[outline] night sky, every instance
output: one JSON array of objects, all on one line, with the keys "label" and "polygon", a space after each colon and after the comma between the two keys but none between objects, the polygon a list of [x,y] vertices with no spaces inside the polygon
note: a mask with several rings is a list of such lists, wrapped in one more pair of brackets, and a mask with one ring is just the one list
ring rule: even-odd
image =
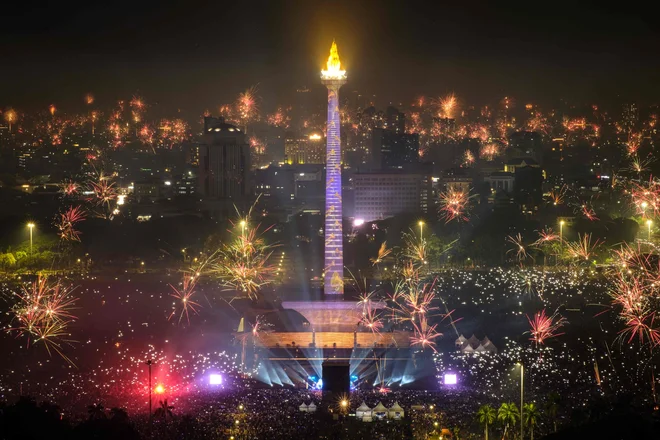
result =
[{"label": "night sky", "polygon": [[82,6],[66,6],[53,1],[47,6],[26,7],[21,1],[2,6],[2,57],[0,107],[39,108],[52,103],[71,108],[82,107],[83,94],[93,92],[99,106],[136,93],[165,107],[200,111],[233,100],[238,92],[258,83],[264,109],[290,101],[292,90],[301,85],[319,86],[318,74],[333,37],[337,40],[341,57],[349,71],[349,89],[377,95],[377,103],[409,101],[422,94],[435,96],[452,91],[468,103],[483,104],[511,95],[519,100],[551,103],[562,97],[570,101],[604,103],[632,99],[650,103],[660,99],[660,36],[657,10],[629,2],[608,6],[577,6],[570,2],[530,2],[502,7],[473,2],[359,1],[214,2],[162,1],[120,2],[89,2]]}]

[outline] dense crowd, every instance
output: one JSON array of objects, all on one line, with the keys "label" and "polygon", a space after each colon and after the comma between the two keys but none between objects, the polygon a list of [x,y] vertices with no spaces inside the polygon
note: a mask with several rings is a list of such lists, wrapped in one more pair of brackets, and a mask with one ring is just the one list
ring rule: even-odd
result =
[{"label": "dense crowd", "polygon": [[[56,356],[49,356],[38,346],[28,348],[7,337],[2,342],[11,356],[0,378],[0,392],[10,403],[23,393],[61,405],[64,417],[79,423],[88,418],[87,405],[100,403],[107,408],[125,407],[139,433],[148,430],[148,359],[154,359],[152,385],[164,387],[153,395],[153,430],[198,432],[186,438],[205,438],[208,432],[241,438],[320,438],[324,435],[350,438],[344,430],[371,438],[405,436],[415,427],[415,415],[422,411],[450,427],[460,426],[473,432],[480,430],[474,416],[481,404],[497,407],[504,402],[519,402],[520,372],[517,362],[525,366],[524,400],[545,407],[549,394],[559,393],[563,407],[557,417],[560,422],[571,417],[572,412],[603,396],[623,393],[628,389],[653,389],[649,353],[637,344],[611,344],[617,332],[614,321],[608,317],[608,285],[596,271],[589,269],[568,273],[543,271],[539,269],[493,269],[469,271],[451,270],[437,274],[437,314],[453,311],[451,320],[440,321],[437,354],[427,348],[425,358],[430,358],[437,377],[422,390],[415,389],[419,365],[407,365],[405,374],[392,374],[387,370],[383,382],[361,379],[350,397],[350,414],[363,402],[373,408],[380,400],[387,408],[397,401],[406,411],[405,421],[364,423],[348,415],[341,424],[331,418],[334,402],[323,402],[319,392],[263,384],[249,378],[241,362],[240,345],[226,335],[241,314],[212,301],[187,323],[168,320],[173,305],[166,279],[150,284],[135,280],[104,282],[91,280],[80,283],[80,316],[73,327],[76,341],[63,349],[78,364],[74,367]],[[557,336],[540,345],[530,340],[528,317],[540,309],[557,310],[568,320]],[[464,354],[453,344],[459,334],[469,335],[488,336],[498,349],[497,353]],[[208,386],[208,373],[222,373],[224,381],[220,387]],[[442,384],[445,372],[456,373],[459,383],[448,388]],[[320,409],[314,414],[300,413],[298,406],[314,402]],[[546,417],[538,421],[538,432],[548,432],[550,421]],[[384,383],[391,391],[384,394],[370,388]]]}]

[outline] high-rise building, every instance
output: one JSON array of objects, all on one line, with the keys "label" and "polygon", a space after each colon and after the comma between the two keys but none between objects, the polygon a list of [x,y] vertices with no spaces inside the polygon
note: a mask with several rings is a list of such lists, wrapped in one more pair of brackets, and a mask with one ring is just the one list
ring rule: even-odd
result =
[{"label": "high-rise building", "polygon": [[429,200],[431,196],[432,177],[421,174],[411,174],[391,172],[380,172],[378,173],[358,173],[353,176],[353,180],[355,212],[355,218],[367,222],[383,219],[404,213],[427,213],[429,208]]},{"label": "high-rise building", "polygon": [[630,103],[623,106],[622,117],[623,123],[627,130],[633,130],[637,125],[639,121],[639,109],[635,103]]},{"label": "high-rise building", "polygon": [[314,130],[306,134],[300,135],[293,132],[287,132],[285,139],[285,162],[290,165],[313,164],[324,164],[326,157],[325,145],[323,133],[319,130]]},{"label": "high-rise building", "polygon": [[393,130],[378,128],[373,129],[371,154],[373,166],[379,169],[383,169],[402,168],[415,163],[419,162],[419,134],[398,133]]},{"label": "high-rise building", "polygon": [[292,126],[298,129],[305,127],[305,122],[308,122],[311,115],[311,89],[305,86],[302,86],[296,89],[295,98],[295,104],[292,110]]},{"label": "high-rise building", "polygon": [[199,191],[203,196],[213,199],[242,199],[250,194],[250,182],[249,178],[250,164],[250,148],[241,129],[233,125],[225,123],[222,118],[205,117],[203,138],[199,148]]},{"label": "high-rise building", "polygon": [[326,295],[343,295],[343,245],[342,208],[341,151],[339,100],[339,89],[347,82],[346,71],[341,69],[336,43],[333,41],[327,63],[326,70],[322,70],[321,76],[322,82],[328,89],[326,161],[326,191],[325,214],[324,279],[324,291]]},{"label": "high-rise building", "polygon": [[405,133],[405,114],[401,112],[396,108],[392,106],[388,106],[385,112],[384,127],[396,133]]}]

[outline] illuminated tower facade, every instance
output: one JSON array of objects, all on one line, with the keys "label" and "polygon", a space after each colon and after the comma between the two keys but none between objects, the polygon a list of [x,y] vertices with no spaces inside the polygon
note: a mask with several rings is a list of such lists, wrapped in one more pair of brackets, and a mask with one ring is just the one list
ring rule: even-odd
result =
[{"label": "illuminated tower facade", "polygon": [[343,250],[341,155],[339,100],[339,88],[346,83],[346,71],[341,69],[336,43],[333,41],[327,63],[326,70],[322,70],[321,76],[322,82],[328,89],[327,139],[326,148],[326,183],[324,267],[324,291],[326,295],[343,295]]}]

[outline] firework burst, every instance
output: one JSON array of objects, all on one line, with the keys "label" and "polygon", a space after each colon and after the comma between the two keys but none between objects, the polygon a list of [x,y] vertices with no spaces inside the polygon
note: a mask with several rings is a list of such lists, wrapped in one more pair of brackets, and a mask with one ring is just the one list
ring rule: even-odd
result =
[{"label": "firework burst", "polygon": [[637,336],[641,344],[648,342],[653,346],[660,344],[660,328],[655,324],[656,312],[652,305],[657,299],[657,288],[653,276],[649,277],[649,271],[642,270],[631,273],[621,270],[614,281],[610,294],[614,308],[618,310],[618,317],[625,327],[618,333],[622,341],[626,338],[628,344]]},{"label": "firework burst", "polygon": [[552,243],[559,240],[560,236],[553,232],[552,228],[545,228],[539,232],[539,236],[538,240],[531,245],[535,247],[540,247],[547,244]]},{"label": "firework burst", "polygon": [[636,212],[643,217],[652,216],[658,216],[660,213],[660,186],[657,181],[651,179],[647,182],[639,183],[633,183],[629,191],[631,198],[632,205]]},{"label": "firework burst", "polygon": [[259,291],[263,286],[271,283],[276,268],[269,262],[274,246],[266,244],[263,236],[270,228],[260,231],[260,225],[252,226],[250,221],[253,205],[245,216],[239,215],[239,221],[233,223],[233,228],[229,231],[233,237],[214,254],[213,263],[213,272],[221,281],[225,287],[236,291],[252,299],[256,298]]},{"label": "firework burst", "polygon": [[244,92],[240,94],[236,103],[237,113],[242,125],[245,126],[257,120],[259,113],[257,93],[257,86],[252,86]]},{"label": "firework burst", "polygon": [[591,221],[595,221],[599,220],[599,219],[596,214],[594,209],[589,205],[591,204],[583,204],[581,207],[581,212],[585,217],[586,218]]},{"label": "firework burst", "polygon": [[464,164],[468,167],[475,163],[475,159],[474,155],[470,150],[466,150],[464,154],[463,160]]},{"label": "firework burst", "polygon": [[252,324],[252,329],[251,331],[253,338],[257,339],[264,333],[268,333],[272,332],[273,325],[265,319],[264,315],[257,315],[254,324]]},{"label": "firework burst", "polygon": [[366,328],[367,328],[374,333],[380,333],[380,330],[384,327],[383,321],[380,317],[380,315],[375,307],[370,303],[366,307],[364,311],[360,323]]},{"label": "firework burst", "polygon": [[385,240],[381,245],[378,251],[378,255],[374,258],[369,259],[371,260],[372,265],[376,265],[382,263],[386,257],[387,257],[391,254],[392,250],[393,249],[387,248],[387,244]]},{"label": "firework burst", "polygon": [[563,205],[567,189],[566,185],[562,185],[559,189],[554,189],[549,193],[548,198],[549,202],[556,206]]},{"label": "firework burst", "polygon": [[593,244],[591,238],[591,234],[578,234],[578,240],[575,242],[571,242],[567,244],[567,248],[568,254],[572,259],[580,261],[589,261],[595,254],[600,243],[600,240],[596,240]]},{"label": "firework burst", "polygon": [[56,223],[60,238],[65,241],[80,241],[80,232],[76,228],[76,224],[86,219],[86,215],[80,206],[75,207],[71,207],[65,212],[60,214],[57,222]]},{"label": "firework burst", "polygon": [[278,107],[276,111],[272,114],[268,115],[267,120],[268,120],[268,124],[277,127],[289,128],[290,118],[288,114],[289,108]]},{"label": "firework burst", "polygon": [[7,109],[4,113],[4,118],[7,123],[8,123],[9,127],[9,131],[11,132],[12,125],[17,121],[18,117],[16,111],[10,108],[11,109]]},{"label": "firework burst", "polygon": [[534,314],[533,318],[527,317],[531,329],[529,333],[531,334],[530,340],[534,342],[537,345],[543,345],[547,339],[553,338],[561,335],[564,333],[558,333],[558,331],[567,321],[556,312],[549,316],[546,313],[545,309],[544,309]]},{"label": "firework burst", "polygon": [[159,139],[162,144],[163,145],[169,148],[173,148],[174,146],[183,142],[187,139],[189,128],[187,123],[181,119],[161,119],[159,127]]},{"label": "firework burst", "polygon": [[423,315],[418,324],[413,321],[413,329],[414,327],[413,335],[410,339],[411,346],[418,346],[423,349],[430,348],[437,353],[435,340],[443,334],[436,331],[437,324],[433,325],[428,324],[427,318]]},{"label": "firework burst", "polygon": [[500,149],[498,144],[491,142],[483,145],[480,151],[479,155],[488,161],[491,161],[497,157],[500,153]]},{"label": "firework burst", "polygon": [[427,264],[428,254],[428,249],[426,240],[421,237],[417,238],[413,233],[404,233],[404,240],[403,257],[415,264],[422,266],[422,265]]},{"label": "firework burst", "polygon": [[458,101],[455,95],[453,93],[441,98],[439,98],[436,102],[438,109],[438,115],[444,118],[453,119],[458,109]]},{"label": "firework burst", "polygon": [[[197,271],[184,272],[180,288],[170,284],[169,285],[173,292],[171,296],[177,299],[180,303],[181,307],[181,311],[179,315],[178,323],[180,323],[184,315],[187,319],[188,324],[190,324],[190,320],[189,313],[198,314],[198,310],[202,306],[191,299],[196,292],[196,288],[199,276]],[[170,319],[176,314],[176,308],[175,308],[168,319]]]},{"label": "firework burst", "polygon": [[530,256],[527,252],[526,247],[524,244],[523,239],[520,233],[516,234],[518,235],[512,236],[507,236],[507,242],[513,245],[511,249],[507,250],[507,254],[514,253],[518,261],[521,262],[528,258]]},{"label": "firework burst", "polygon": [[470,198],[469,192],[451,187],[448,190],[440,194],[440,216],[445,219],[445,223],[448,223],[453,220],[462,221],[469,221],[467,214],[468,205]]},{"label": "firework burst", "polygon": [[72,196],[78,193],[79,187],[79,185],[71,180],[67,180],[60,184],[60,192],[66,196]]},{"label": "firework burst", "polygon": [[390,297],[392,304],[388,309],[392,312],[393,319],[397,321],[409,321],[413,322],[422,317],[426,317],[428,313],[438,309],[438,307],[433,305],[436,299],[435,288],[435,280],[431,283],[422,283],[419,276],[419,272],[410,262],[408,276],[406,277],[395,286],[395,291]]},{"label": "firework burst", "polygon": [[630,171],[638,174],[639,175],[644,172],[648,170],[649,166],[651,165],[653,161],[652,157],[649,157],[642,159],[636,153],[631,159],[630,165],[628,169]]},{"label": "firework burst", "polygon": [[117,197],[117,191],[115,187],[115,183],[110,181],[112,179],[101,172],[96,180],[90,180],[88,183],[88,187],[91,195],[87,200],[96,206],[110,208],[111,204]]},{"label": "firework burst", "polygon": [[628,141],[626,145],[626,150],[629,156],[636,156],[639,149],[641,145],[642,135],[641,133],[634,133],[630,132],[628,137]]},{"label": "firework burst", "polygon": [[72,294],[73,289],[65,287],[60,281],[50,282],[47,278],[39,276],[38,280],[24,287],[20,293],[13,293],[17,300],[11,310],[13,318],[12,327],[7,331],[16,333],[18,337],[26,337],[28,346],[42,344],[50,355],[54,351],[67,361],[71,363],[70,359],[64,355],[61,349],[64,342],[73,342],[65,338],[71,335],[67,331],[69,324],[76,319],[73,313],[74,305],[77,300]]}]

